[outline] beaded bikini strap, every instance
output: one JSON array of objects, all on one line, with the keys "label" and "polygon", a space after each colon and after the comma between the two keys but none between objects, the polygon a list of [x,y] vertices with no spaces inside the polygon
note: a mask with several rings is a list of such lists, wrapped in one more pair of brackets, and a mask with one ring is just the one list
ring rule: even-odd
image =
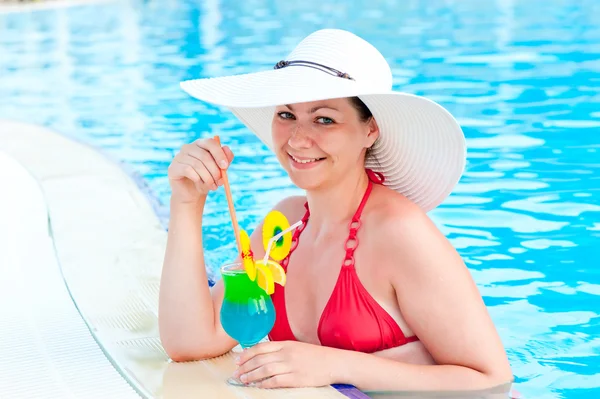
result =
[{"label": "beaded bikini strap", "polygon": [[360,219],[368,198],[369,198],[373,188],[373,183],[382,184],[385,180],[384,176],[381,172],[376,172],[370,169],[366,169],[369,180],[367,189],[356,212],[349,225],[349,235],[345,243],[345,249],[346,253],[343,266],[348,267],[353,267],[355,264],[354,253],[359,243],[357,233],[362,224]]},{"label": "beaded bikini strap", "polygon": [[[345,243],[345,247],[346,255],[344,261],[343,266],[349,266],[353,267],[355,262],[354,257],[354,252],[358,246],[357,232],[361,225],[360,217],[373,188],[373,183],[382,184],[385,180],[382,173],[373,171],[370,169],[366,169],[369,180],[367,189],[356,212],[353,217],[349,225],[349,235]],[[305,202],[304,206],[306,210],[305,214],[302,219],[302,223],[294,232],[292,239],[291,247],[287,257],[282,260],[281,265],[287,272],[288,261],[291,255],[298,245],[300,235],[306,226],[310,216],[310,210],[308,206],[308,202]]]},{"label": "beaded bikini strap", "polygon": [[378,184],[382,184],[385,182],[385,178],[383,174],[380,172],[376,172],[370,169],[366,169],[367,174],[370,180]]},{"label": "beaded bikini strap", "polygon": [[345,258],[343,264],[344,267],[354,267],[355,264],[354,253],[359,243],[357,233],[362,223],[360,219],[368,198],[369,197],[373,187],[373,181],[370,179],[368,183],[368,187],[354,216],[349,224],[349,233],[348,237],[345,242]]},{"label": "beaded bikini strap", "polygon": [[308,203],[306,201],[304,205],[306,210],[305,214],[302,219],[302,224],[296,228],[292,237],[291,247],[289,252],[287,256],[281,261],[281,265],[286,272],[288,267],[290,257],[298,245],[300,235],[305,228],[307,224],[310,215],[310,211],[308,207]]}]

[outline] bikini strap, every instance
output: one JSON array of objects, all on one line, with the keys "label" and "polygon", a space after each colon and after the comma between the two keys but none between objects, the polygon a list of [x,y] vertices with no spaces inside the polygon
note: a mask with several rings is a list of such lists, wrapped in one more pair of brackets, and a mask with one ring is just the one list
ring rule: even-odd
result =
[{"label": "bikini strap", "polygon": [[310,212],[307,201],[304,205],[306,210],[305,214],[302,219],[302,224],[295,229],[292,239],[291,246],[290,250],[288,254],[280,263],[284,270],[287,271],[287,265],[288,267],[290,257],[292,253],[296,248],[298,246],[299,240],[300,235],[305,228],[307,224],[308,220],[310,216]]},{"label": "bikini strap", "polygon": [[385,180],[385,179],[384,175],[380,172],[376,172],[370,169],[366,169],[366,172],[370,180],[377,184],[383,184]]},{"label": "bikini strap", "polygon": [[354,253],[359,243],[357,235],[358,230],[361,226],[361,216],[367,201],[373,189],[373,183],[378,184],[383,184],[385,180],[384,176],[381,172],[376,172],[370,169],[366,169],[369,180],[366,192],[365,193],[358,208],[349,225],[349,235],[345,243],[345,249],[346,253],[343,265],[345,267],[354,267],[355,264]]},{"label": "bikini strap", "polygon": [[370,195],[372,191],[373,186],[373,182],[370,178],[369,180],[367,189],[355,214],[349,224],[349,235],[345,243],[345,252],[346,250],[345,258],[343,263],[343,267],[354,267],[355,263],[354,254],[355,251],[358,246],[359,242],[357,235],[358,230],[361,226],[361,222],[360,218],[363,210]]},{"label": "bikini strap", "polygon": [[[349,225],[349,235],[345,243],[346,254],[343,265],[353,267],[355,262],[354,259],[354,252],[358,245],[357,232],[361,225],[360,217],[373,188],[373,183],[382,184],[385,180],[384,176],[381,172],[376,172],[370,169],[366,169],[369,180],[367,189],[356,212],[353,217]],[[297,247],[299,242],[299,237],[306,226],[310,215],[310,210],[308,206],[308,202],[305,202],[304,206],[306,210],[305,214],[302,219],[302,224],[298,227],[296,229],[293,235],[290,251],[286,257],[280,263],[284,270],[287,271],[287,267],[289,263],[290,256]]]}]

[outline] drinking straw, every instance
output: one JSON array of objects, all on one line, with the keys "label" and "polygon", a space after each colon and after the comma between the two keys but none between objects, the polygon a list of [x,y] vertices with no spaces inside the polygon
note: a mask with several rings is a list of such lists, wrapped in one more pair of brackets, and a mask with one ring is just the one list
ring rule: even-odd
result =
[{"label": "drinking straw", "polygon": [[270,239],[268,245],[267,250],[263,259],[263,264],[266,264],[268,260],[272,247],[274,243],[275,242],[286,233],[294,229],[302,224],[302,220],[300,220],[288,228],[276,235]]},{"label": "drinking straw", "polygon": [[[242,254],[242,250],[240,238],[240,231],[236,216],[235,210],[234,206],[230,187],[227,175],[226,170],[222,169],[221,171],[221,175],[224,183],[224,187],[228,203],[229,210],[231,218],[239,253]],[[217,134],[214,138],[220,147],[221,145],[220,138]]]}]

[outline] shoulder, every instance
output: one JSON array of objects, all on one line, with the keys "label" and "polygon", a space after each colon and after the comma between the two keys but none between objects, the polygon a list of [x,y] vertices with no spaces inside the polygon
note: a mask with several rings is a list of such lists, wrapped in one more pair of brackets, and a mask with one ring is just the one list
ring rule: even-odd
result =
[{"label": "shoulder", "polygon": [[[291,225],[302,219],[304,215],[305,211],[304,205],[306,201],[306,196],[291,196],[283,199],[274,205],[272,209],[283,213]],[[264,251],[262,231],[266,214],[265,214],[252,233],[250,237],[251,241],[251,246],[255,255],[258,257],[264,256]]]},{"label": "shoulder", "polygon": [[379,186],[375,186],[370,204],[369,214],[372,221],[377,224],[382,233],[398,235],[405,235],[414,232],[414,229],[420,229],[433,227],[432,222],[428,215],[417,205],[408,198],[386,187]]},{"label": "shoulder", "polygon": [[292,224],[301,219],[304,215],[306,211],[305,206],[306,200],[306,196],[290,196],[283,199],[276,204],[272,209],[279,211],[284,214],[290,223]]},{"label": "shoulder", "polygon": [[377,194],[374,199],[371,210],[371,218],[377,237],[388,237],[384,240],[380,239],[375,245],[382,245],[377,249],[386,252],[389,257],[399,261],[394,263],[394,267],[402,268],[406,272],[412,275],[435,271],[443,263],[447,268],[449,263],[460,268],[464,267],[462,260],[453,246],[426,212],[408,198],[386,187],[378,187]]},{"label": "shoulder", "polygon": [[511,378],[510,367],[501,341],[487,310],[477,286],[463,260],[448,240],[424,211],[407,199],[396,193],[380,192],[372,205],[371,220],[380,222],[380,226],[375,226],[370,229],[378,239],[373,245],[380,245],[376,250],[385,251],[389,273],[389,277],[404,319],[438,364],[453,364],[479,370],[495,378],[507,380]]}]

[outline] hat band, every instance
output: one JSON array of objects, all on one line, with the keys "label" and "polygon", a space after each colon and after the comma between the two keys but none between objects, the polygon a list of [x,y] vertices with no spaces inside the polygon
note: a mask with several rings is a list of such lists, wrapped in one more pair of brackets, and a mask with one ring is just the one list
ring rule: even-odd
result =
[{"label": "hat band", "polygon": [[274,67],[274,69],[280,69],[284,68],[288,66],[304,66],[309,67],[323,71],[331,74],[335,76],[351,80],[355,80],[346,73],[340,71],[331,67],[316,63],[315,62],[298,60],[292,61],[288,61],[282,60],[277,63]]}]

